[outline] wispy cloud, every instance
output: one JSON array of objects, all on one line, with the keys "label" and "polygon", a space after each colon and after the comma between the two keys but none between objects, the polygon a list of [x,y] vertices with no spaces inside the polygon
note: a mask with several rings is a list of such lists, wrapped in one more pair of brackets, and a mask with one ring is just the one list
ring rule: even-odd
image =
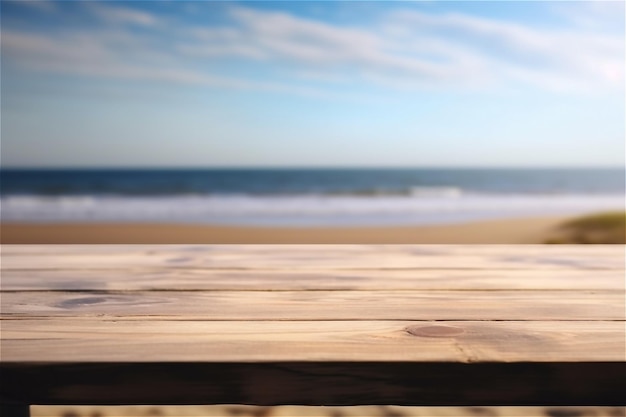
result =
[{"label": "wispy cloud", "polygon": [[[578,25],[554,29],[457,13],[428,13],[411,10],[396,10],[380,17],[378,23],[371,27],[348,26],[300,17],[283,12],[257,10],[250,7],[230,6],[229,21],[219,25],[190,27],[165,21],[162,15],[112,3],[87,3],[84,8],[103,23],[97,28],[59,28],[49,33],[35,33],[13,28],[2,30],[3,55],[13,62],[34,71],[65,73],[96,77],[107,77],[201,85],[213,87],[269,90],[321,96],[332,95],[332,89],[343,79],[381,87],[406,88],[497,88],[513,85],[571,92],[611,90],[623,87],[624,78],[624,34],[611,34]],[[230,59],[242,60],[252,66],[263,66],[275,75],[268,78],[226,74],[207,69],[207,65]],[[326,93],[295,82],[304,78],[326,81],[333,84]],[[135,32],[132,27],[142,27],[147,31]],[[275,74],[280,67],[280,77]]]},{"label": "wispy cloud", "polygon": [[[483,67],[489,70],[494,79],[505,77],[514,80],[535,84],[545,88],[568,86],[575,89],[577,85],[580,89],[617,86],[624,79],[621,75],[624,71],[624,36],[601,34],[585,31],[576,31],[569,29],[540,29],[516,23],[499,21],[458,14],[430,15],[413,11],[405,11],[392,16],[397,24],[413,29],[415,37],[436,35],[450,40],[467,51],[472,51],[475,57],[484,63]],[[556,78],[562,81],[555,83]]]},{"label": "wispy cloud", "polygon": [[626,10],[626,3],[622,0],[591,0],[589,1],[565,2],[553,2],[549,3],[553,12],[578,27],[595,31],[605,32],[610,31],[624,33],[624,22]]},{"label": "wispy cloud", "polygon": [[408,10],[396,11],[383,18],[376,30],[342,27],[296,17],[283,13],[258,11],[239,7],[231,11],[237,25],[233,28],[215,28],[197,32],[201,44],[181,47],[182,52],[204,53],[211,56],[224,55],[247,57],[251,59],[280,61],[297,65],[311,71],[330,72],[345,69],[354,77],[362,77],[369,80],[391,80],[402,87],[467,86],[494,84],[519,83],[552,90],[585,91],[618,87],[623,83],[624,61],[624,41],[623,36],[568,29],[548,29],[461,14],[430,14]]},{"label": "wispy cloud", "polygon": [[155,81],[183,85],[193,85],[216,88],[265,91],[276,91],[316,97],[331,97],[332,93],[326,93],[304,86],[291,86],[279,83],[225,76],[195,69],[190,65],[181,65],[181,59],[172,55],[150,50],[149,45],[135,37],[127,39],[128,34],[107,31],[83,33],[78,34],[73,32],[51,38],[44,35],[5,30],[2,34],[3,54],[15,61],[24,68],[38,72],[75,75],[100,78],[133,80],[150,82]]},{"label": "wispy cloud", "polygon": [[[416,85],[458,83],[466,73],[476,73],[477,61],[467,54],[446,43],[449,50],[441,50],[442,42],[434,40],[425,40],[417,44],[392,37],[380,30],[373,31],[352,27],[343,27],[301,18],[278,12],[263,12],[247,8],[238,7],[232,9],[231,14],[234,20],[234,26],[213,28],[195,29],[191,31],[197,42],[191,44],[187,42],[179,44],[178,49],[181,53],[213,58],[218,56],[248,58],[253,60],[279,64],[292,68],[294,74],[307,74],[309,78],[315,73],[318,80],[330,79],[336,82],[344,73],[352,80],[373,81],[387,78],[403,80]],[[436,53],[440,54],[435,60],[431,57]]]},{"label": "wispy cloud", "polygon": [[132,25],[152,27],[160,23],[161,19],[150,13],[131,8],[116,5],[112,5],[105,3],[93,2],[89,2],[85,4],[92,13],[107,23],[123,25],[127,24]]}]

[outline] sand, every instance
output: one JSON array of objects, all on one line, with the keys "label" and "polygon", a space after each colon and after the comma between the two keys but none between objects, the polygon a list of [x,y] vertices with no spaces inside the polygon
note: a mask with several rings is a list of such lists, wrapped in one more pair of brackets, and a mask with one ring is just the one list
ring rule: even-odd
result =
[{"label": "sand", "polygon": [[275,227],[245,227],[205,225],[97,223],[35,224],[24,224],[10,223],[1,225],[0,242],[6,244],[17,243],[66,244],[95,243],[110,244],[121,243],[196,243],[219,244],[272,243],[278,244],[335,243],[438,244],[452,243],[501,244],[517,244],[542,243],[551,230],[569,218],[562,217],[549,217],[486,221],[460,224],[427,226],[307,228]]}]

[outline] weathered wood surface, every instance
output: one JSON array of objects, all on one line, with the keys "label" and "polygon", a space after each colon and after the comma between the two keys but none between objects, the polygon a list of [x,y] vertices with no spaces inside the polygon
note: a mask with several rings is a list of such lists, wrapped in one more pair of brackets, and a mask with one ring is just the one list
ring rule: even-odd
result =
[{"label": "weathered wood surface", "polygon": [[[221,269],[167,268],[121,268],[119,263],[111,262],[108,269],[68,269],[64,267],[49,269],[17,269],[3,268],[1,283],[4,291],[64,291],[87,290],[118,291],[159,291],[163,290],[214,291],[224,290],[243,291],[370,290],[495,290],[613,290],[623,292],[626,284],[623,270],[615,269],[589,271],[568,269],[558,270],[529,269],[525,270],[473,269],[455,269],[383,270],[369,269],[355,270],[319,269],[312,271],[303,271],[284,269],[225,270]],[[34,265],[41,265],[41,261],[33,260]],[[132,281],[127,277],[132,272]]]},{"label": "weathered wood surface", "polygon": [[6,401],[46,404],[142,404],[226,403],[273,404],[538,405],[542,404],[617,405],[624,404],[626,348],[623,246],[301,245],[2,245],[1,286],[1,369],[12,383],[2,385],[1,397]]},{"label": "weathered wood surface", "polygon": [[608,290],[586,291],[513,291],[509,290],[493,291],[392,291],[388,290],[334,291],[140,291],[120,292],[85,291],[62,292],[6,292],[2,294],[1,311],[5,318],[46,318],[95,317],[122,320],[220,320],[256,321],[291,320],[323,321],[328,320],[484,320],[504,320],[535,321],[558,320],[562,321],[621,320],[624,315],[624,294]]},{"label": "weathered wood surface", "polygon": [[575,290],[623,290],[624,249],[619,245],[577,247],[573,246],[519,245],[514,247],[501,245],[252,245],[2,245],[2,291],[43,290],[105,290],[114,291],[145,290],[375,290],[496,290],[500,289]]},{"label": "weathered wood surface", "polygon": [[384,362],[410,361],[429,362],[611,362],[624,360],[624,322],[610,321],[591,322],[571,321],[444,321],[210,321],[198,320],[170,321],[67,319],[20,319],[3,321],[3,361],[12,362],[138,362],[270,362],[293,361]]},{"label": "weathered wood surface", "polygon": [[379,270],[394,269],[523,269],[624,269],[624,248],[616,244],[579,250],[568,246],[527,245],[518,250],[510,250],[514,246],[500,245],[468,245],[342,245],[90,245],[3,245],[3,269],[28,269],[32,270],[58,268],[71,269],[83,268],[96,269],[110,269],[112,262],[125,268],[149,267],[158,268],[200,268],[248,270],[269,269],[307,270],[328,269],[374,269]]}]

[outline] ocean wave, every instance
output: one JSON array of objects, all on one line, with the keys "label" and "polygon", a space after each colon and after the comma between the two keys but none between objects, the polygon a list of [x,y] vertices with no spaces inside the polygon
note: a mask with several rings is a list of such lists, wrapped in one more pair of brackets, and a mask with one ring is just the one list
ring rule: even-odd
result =
[{"label": "ocean wave", "polygon": [[95,196],[91,195],[52,197],[48,196],[0,196],[0,219],[7,222],[32,222],[59,221],[64,222],[95,221],[204,223],[266,225],[355,225],[420,224],[455,222],[496,218],[572,214],[604,210],[624,209],[624,194],[558,194],[553,195],[539,194],[469,194],[446,188],[442,189],[418,190],[417,195],[303,195],[281,196],[226,195],[144,196],[125,197],[119,196]]},{"label": "ocean wave", "polygon": [[416,186],[410,188],[410,195],[416,197],[436,197],[453,198],[461,196],[463,193],[462,189],[458,187],[434,187]]}]

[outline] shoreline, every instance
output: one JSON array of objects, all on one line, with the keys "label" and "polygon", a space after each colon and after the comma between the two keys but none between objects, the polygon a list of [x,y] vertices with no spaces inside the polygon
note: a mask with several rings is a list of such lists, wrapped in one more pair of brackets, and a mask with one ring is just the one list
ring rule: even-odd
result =
[{"label": "shoreline", "polygon": [[369,243],[390,244],[525,244],[542,243],[550,232],[572,216],[557,216],[493,220],[439,225],[342,227],[273,227],[140,223],[0,223],[0,243],[5,244],[201,244],[363,244]]}]

